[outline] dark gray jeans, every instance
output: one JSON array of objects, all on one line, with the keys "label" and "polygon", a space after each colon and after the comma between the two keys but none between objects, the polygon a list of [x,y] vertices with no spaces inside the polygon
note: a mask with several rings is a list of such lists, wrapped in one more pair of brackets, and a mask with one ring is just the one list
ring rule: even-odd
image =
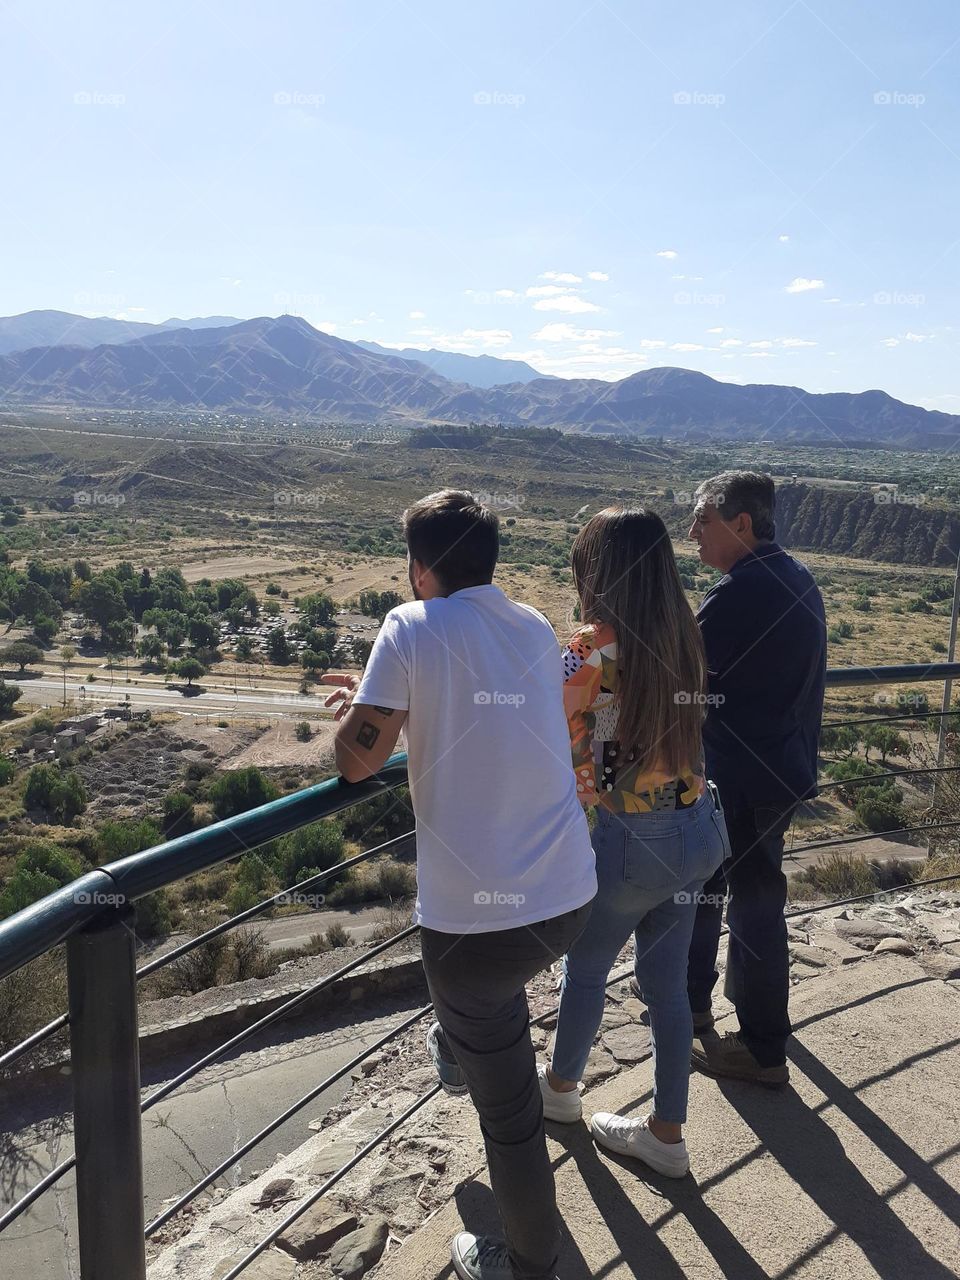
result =
[{"label": "dark gray jeans", "polygon": [[436,1016],[460,1066],[479,1115],[494,1194],[499,1210],[516,1280],[555,1280],[559,1240],[554,1180],[545,1142],[542,1101],[531,1039],[525,983],[564,955],[588,923],[591,903],[577,910],[550,920],[510,930],[463,935],[420,929],[423,965]]}]

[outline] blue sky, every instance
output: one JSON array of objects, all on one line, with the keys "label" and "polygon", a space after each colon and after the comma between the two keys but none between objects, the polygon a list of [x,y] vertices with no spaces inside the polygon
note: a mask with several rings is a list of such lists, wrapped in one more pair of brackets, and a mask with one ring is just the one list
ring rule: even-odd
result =
[{"label": "blue sky", "polygon": [[667,363],[738,381],[789,383],[817,391],[882,388],[905,400],[960,413],[958,285],[960,278],[960,7],[952,0],[744,0],[677,5],[617,0],[486,0],[476,6],[411,0],[163,3],[151,6],[28,2],[0,8],[5,195],[0,204],[0,314],[45,307],[155,321],[173,316],[298,314],[341,337],[523,357],[545,372],[611,378]]}]

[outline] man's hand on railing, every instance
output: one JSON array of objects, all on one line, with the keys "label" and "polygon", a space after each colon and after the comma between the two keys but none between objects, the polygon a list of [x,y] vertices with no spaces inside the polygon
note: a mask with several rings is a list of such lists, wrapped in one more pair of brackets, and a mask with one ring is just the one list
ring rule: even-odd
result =
[{"label": "man's hand on railing", "polygon": [[334,717],[335,721],[341,721],[350,708],[354,697],[360,685],[360,677],[351,673],[326,673],[320,677],[319,683],[338,686],[335,692],[326,698],[324,705],[329,708],[336,706]]},{"label": "man's hand on railing", "polygon": [[337,686],[334,692],[324,701],[327,707],[337,707],[333,718],[340,723],[335,742],[335,754],[338,771],[347,782],[355,783],[373,775],[384,765],[396,746],[407,712],[397,708],[354,704],[354,698],[360,686],[360,677],[349,673],[328,674],[321,677],[321,682]]}]

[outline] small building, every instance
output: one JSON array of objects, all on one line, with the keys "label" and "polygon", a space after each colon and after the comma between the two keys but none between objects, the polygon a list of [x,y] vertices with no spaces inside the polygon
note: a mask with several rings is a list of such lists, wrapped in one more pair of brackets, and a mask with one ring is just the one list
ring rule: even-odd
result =
[{"label": "small building", "polygon": [[104,718],[110,720],[130,720],[132,715],[132,707],[128,704],[123,704],[118,706],[104,709],[103,714]]},{"label": "small building", "polygon": [[64,751],[70,750],[83,744],[86,739],[86,733],[81,728],[66,728],[56,733],[54,740],[54,748],[58,754]]},{"label": "small building", "polygon": [[100,726],[100,717],[98,713],[87,714],[87,715],[72,717],[63,721],[60,727],[60,731],[77,730],[89,735]]}]

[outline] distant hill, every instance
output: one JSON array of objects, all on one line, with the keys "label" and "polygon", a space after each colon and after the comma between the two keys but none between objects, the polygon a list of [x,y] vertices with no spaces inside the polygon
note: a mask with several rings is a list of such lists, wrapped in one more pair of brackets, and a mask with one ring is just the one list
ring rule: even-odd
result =
[{"label": "distant hill", "polygon": [[323,334],[299,317],[249,319],[219,327],[169,327],[170,321],[134,341],[106,342],[87,349],[74,345],[44,345],[0,356],[0,405],[68,405],[165,410],[202,408],[257,414],[288,413],[347,422],[390,422],[409,425],[482,422],[690,440],[721,439],[764,439],[860,444],[883,442],[918,448],[948,446],[960,436],[960,417],[904,404],[883,392],[813,394],[796,387],[756,384],[744,386],[719,382],[701,373],[677,368],[648,369],[616,382],[588,379],[541,378],[485,388],[451,380],[420,361]]},{"label": "distant hill", "polygon": [[471,355],[434,349],[422,350],[415,348],[392,349],[373,342],[361,340],[356,345],[379,354],[398,356],[428,365],[434,371],[453,381],[466,383],[475,387],[486,388],[513,383],[527,383],[550,375],[543,375],[524,362],[485,355]]},{"label": "distant hill", "polygon": [[171,319],[158,324],[101,317],[92,318],[56,310],[36,310],[8,317],[0,317],[0,355],[37,347],[70,345],[90,348],[102,344],[117,344],[159,331],[182,328],[222,327],[238,322],[231,317],[212,317],[188,319]]}]

